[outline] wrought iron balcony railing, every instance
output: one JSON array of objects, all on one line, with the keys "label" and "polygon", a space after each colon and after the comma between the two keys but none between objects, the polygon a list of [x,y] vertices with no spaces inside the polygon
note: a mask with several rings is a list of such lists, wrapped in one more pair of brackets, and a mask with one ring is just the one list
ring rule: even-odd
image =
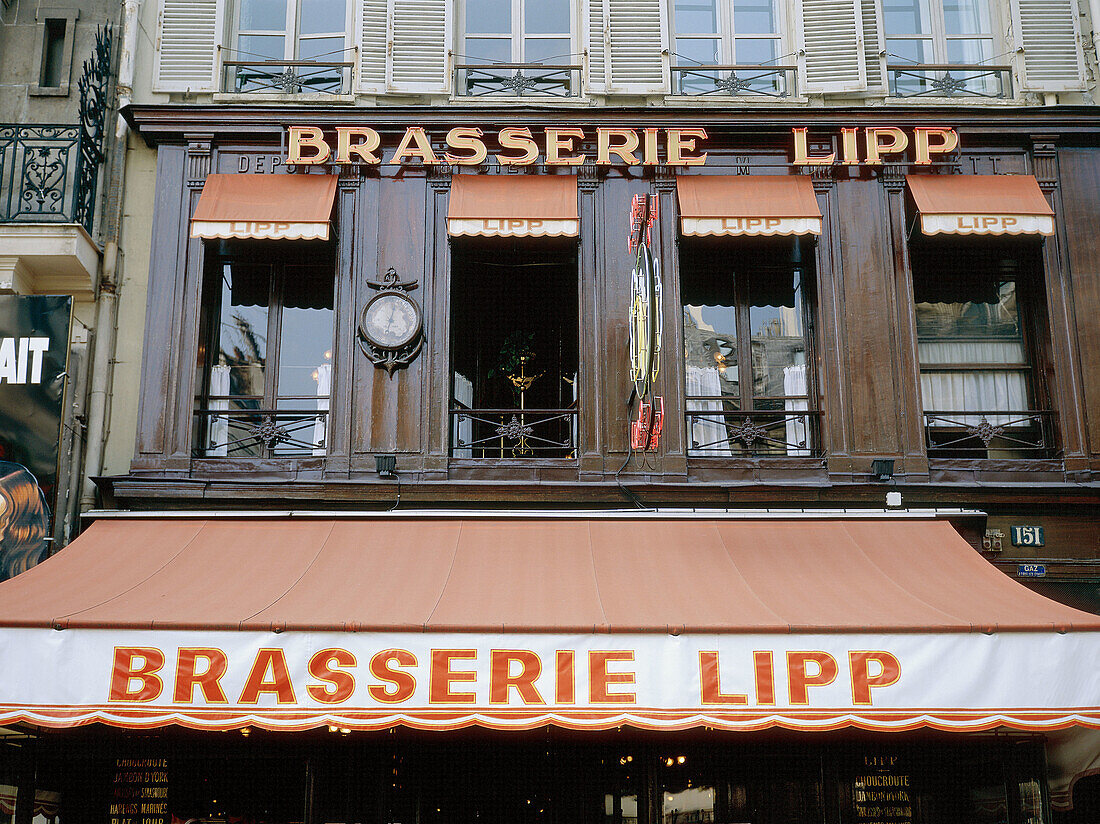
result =
[{"label": "wrought iron balcony railing", "polygon": [[111,60],[112,30],[108,25],[97,31],[95,48],[92,57],[85,61],[78,83],[80,98],[80,123],[76,125],[38,125],[0,124],[0,223],[79,223],[91,234],[95,212],[98,171],[105,158],[104,131]]},{"label": "wrought iron balcony railing", "polygon": [[458,404],[451,409],[451,456],[456,458],[501,459],[576,458],[577,409],[471,409]]},{"label": "wrought iron balcony railing", "polygon": [[891,64],[886,67],[892,96],[901,98],[926,97],[962,97],[996,99],[1010,99],[1014,96],[1011,67],[998,65],[938,64]]},{"label": "wrought iron balcony railing", "polygon": [[[747,412],[722,409],[723,404],[729,399],[715,398],[687,398],[688,457],[698,458],[823,458],[819,433],[820,412],[798,408]],[[784,404],[792,407],[806,403],[795,399]]]},{"label": "wrought iron balcony railing", "polygon": [[777,98],[791,97],[797,95],[797,66],[748,65],[671,66],[672,94],[688,96],[759,96]]},{"label": "wrought iron balcony railing", "polygon": [[457,95],[470,97],[491,96],[513,96],[576,97],[580,95],[581,85],[581,66],[528,63],[494,63],[490,64],[463,64],[455,66],[455,89]]},{"label": "wrought iron balcony railing", "polygon": [[355,63],[347,61],[300,60],[292,61],[250,60],[227,60],[222,62],[225,74],[223,88],[230,93],[258,93],[296,94],[307,93],[350,94],[351,90],[351,73]]},{"label": "wrought iron balcony railing", "polygon": [[999,410],[982,412],[966,411],[930,411],[924,413],[927,452],[930,459],[975,458],[1008,459],[1031,458],[1051,458],[1057,455],[1054,412],[1046,410],[1036,411]]},{"label": "wrought iron balcony railing", "polygon": [[[328,414],[327,410],[287,410],[220,408],[206,408],[195,411],[195,444],[193,458],[266,458],[324,456],[326,452]],[[214,400],[212,404],[227,403]]]}]

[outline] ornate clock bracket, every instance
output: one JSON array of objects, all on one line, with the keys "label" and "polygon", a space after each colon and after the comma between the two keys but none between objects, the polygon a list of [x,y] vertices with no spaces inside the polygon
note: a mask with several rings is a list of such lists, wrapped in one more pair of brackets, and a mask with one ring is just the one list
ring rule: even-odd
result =
[{"label": "ornate clock bracket", "polygon": [[424,338],[421,311],[408,293],[418,287],[418,280],[400,281],[396,271],[391,266],[379,282],[368,281],[368,286],[379,291],[363,307],[358,328],[357,341],[364,354],[377,367],[384,368],[391,377],[396,368],[406,367],[416,358],[423,346]]}]

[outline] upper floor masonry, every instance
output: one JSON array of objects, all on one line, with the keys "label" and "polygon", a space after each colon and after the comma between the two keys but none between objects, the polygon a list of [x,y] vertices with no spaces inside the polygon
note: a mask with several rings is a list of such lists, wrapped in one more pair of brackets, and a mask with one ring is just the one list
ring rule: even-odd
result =
[{"label": "upper floor masonry", "polygon": [[286,102],[376,105],[506,104],[513,101],[574,105],[838,104],[930,101],[988,105],[1091,104],[1096,72],[1094,19],[1100,18],[1100,0],[146,0],[141,11],[143,30],[156,33],[153,49],[139,49],[135,102]]}]

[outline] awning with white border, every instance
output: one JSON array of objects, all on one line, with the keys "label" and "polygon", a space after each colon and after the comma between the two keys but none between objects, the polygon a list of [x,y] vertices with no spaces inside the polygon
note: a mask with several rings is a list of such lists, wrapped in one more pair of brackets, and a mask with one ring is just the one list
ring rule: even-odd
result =
[{"label": "awning with white border", "polygon": [[467,174],[452,176],[447,222],[449,236],[508,237],[578,237],[579,221],[577,180],[576,175],[488,175]]},{"label": "awning with white border", "polygon": [[337,180],[336,175],[282,174],[211,174],[207,178],[191,221],[190,236],[194,239],[329,240],[331,220]]},{"label": "awning with white border", "polygon": [[944,521],[913,517],[738,520],[726,517],[609,515],[479,517],[468,513],[393,517],[129,518],[99,521],[61,553],[0,586],[0,722],[62,727],[98,722],[131,728],[177,725],[214,731],[246,726],[298,731],[331,724],[363,731],[399,725],[442,731],[472,724],[504,731],[551,724],[576,729],[605,729],[625,724],[651,729],[715,728],[746,731],[777,727],[814,732],[850,727],[879,731],[1100,728],[1100,619],[1033,594],[989,565]]},{"label": "awning with white border", "polygon": [[968,235],[1054,235],[1054,213],[1043,194],[1035,177],[1030,175],[925,175],[907,175],[906,180],[920,216],[922,234],[928,235],[949,234]]},{"label": "awning with white border", "polygon": [[677,177],[678,200],[681,217],[681,231],[684,236],[767,236],[820,235],[822,231],[822,217],[810,178],[803,175],[692,175]]}]

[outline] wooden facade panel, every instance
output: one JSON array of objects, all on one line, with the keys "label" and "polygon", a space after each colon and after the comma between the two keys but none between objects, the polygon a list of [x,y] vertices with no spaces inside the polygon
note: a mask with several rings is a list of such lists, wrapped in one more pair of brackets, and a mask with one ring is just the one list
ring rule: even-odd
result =
[{"label": "wooden facade panel", "polygon": [[1072,288],[1072,301],[1076,324],[1075,333],[1082,383],[1077,401],[1085,417],[1085,435],[1088,453],[1092,456],[1100,454],[1100,394],[1100,359],[1095,354],[1100,351],[1100,239],[1096,232],[1096,219],[1100,212],[1100,151],[1082,149],[1064,149],[1059,152],[1058,159],[1061,182],[1061,212],[1057,217],[1064,227],[1064,235],[1069,241],[1067,250],[1069,269],[1066,275]]},{"label": "wooden facade panel", "polygon": [[[629,323],[631,300],[631,274],[635,255],[627,250],[630,228],[630,212],[632,197],[637,194],[653,194],[650,180],[609,177],[600,186],[596,210],[602,231],[601,245],[597,250],[597,292],[596,317],[582,317],[582,323],[596,329],[595,344],[598,351],[581,353],[582,361],[587,367],[599,370],[596,383],[597,395],[588,400],[588,407],[595,407],[607,452],[621,454],[629,448],[628,433],[630,411],[627,407],[627,400],[631,393],[629,342]],[[662,356],[665,362],[679,353],[676,347],[666,340]],[[680,392],[683,388],[669,386],[667,379],[659,379],[659,390],[668,393]],[[660,243],[673,243],[674,239],[661,237]],[[677,424],[666,420],[666,429]]]},{"label": "wooden facade panel", "polygon": [[[421,308],[430,306],[432,284],[425,270],[425,228],[431,217],[429,195],[431,191],[423,177],[406,176],[402,178],[368,178],[360,195],[361,213],[356,225],[371,239],[364,241],[355,316],[357,322],[362,309],[375,292],[367,282],[379,282],[389,268],[393,268],[401,280],[419,280],[420,286],[412,295]],[[437,324],[446,322],[425,312],[424,323],[429,343],[408,368],[394,370],[392,375],[372,364],[357,347],[351,356],[355,359],[353,401],[355,416],[352,450],[359,453],[386,452],[420,452],[424,446],[421,403],[425,369],[441,367],[430,343]],[[367,254],[376,243],[376,255]]]},{"label": "wooden facade panel", "polygon": [[894,291],[892,282],[895,275],[883,186],[854,180],[838,182],[836,186],[836,207],[840,231],[839,256],[840,270],[834,273],[843,314],[843,337],[829,344],[841,347],[842,384],[848,391],[848,439],[853,454],[891,455],[900,453],[899,420],[899,392],[895,340]]}]

